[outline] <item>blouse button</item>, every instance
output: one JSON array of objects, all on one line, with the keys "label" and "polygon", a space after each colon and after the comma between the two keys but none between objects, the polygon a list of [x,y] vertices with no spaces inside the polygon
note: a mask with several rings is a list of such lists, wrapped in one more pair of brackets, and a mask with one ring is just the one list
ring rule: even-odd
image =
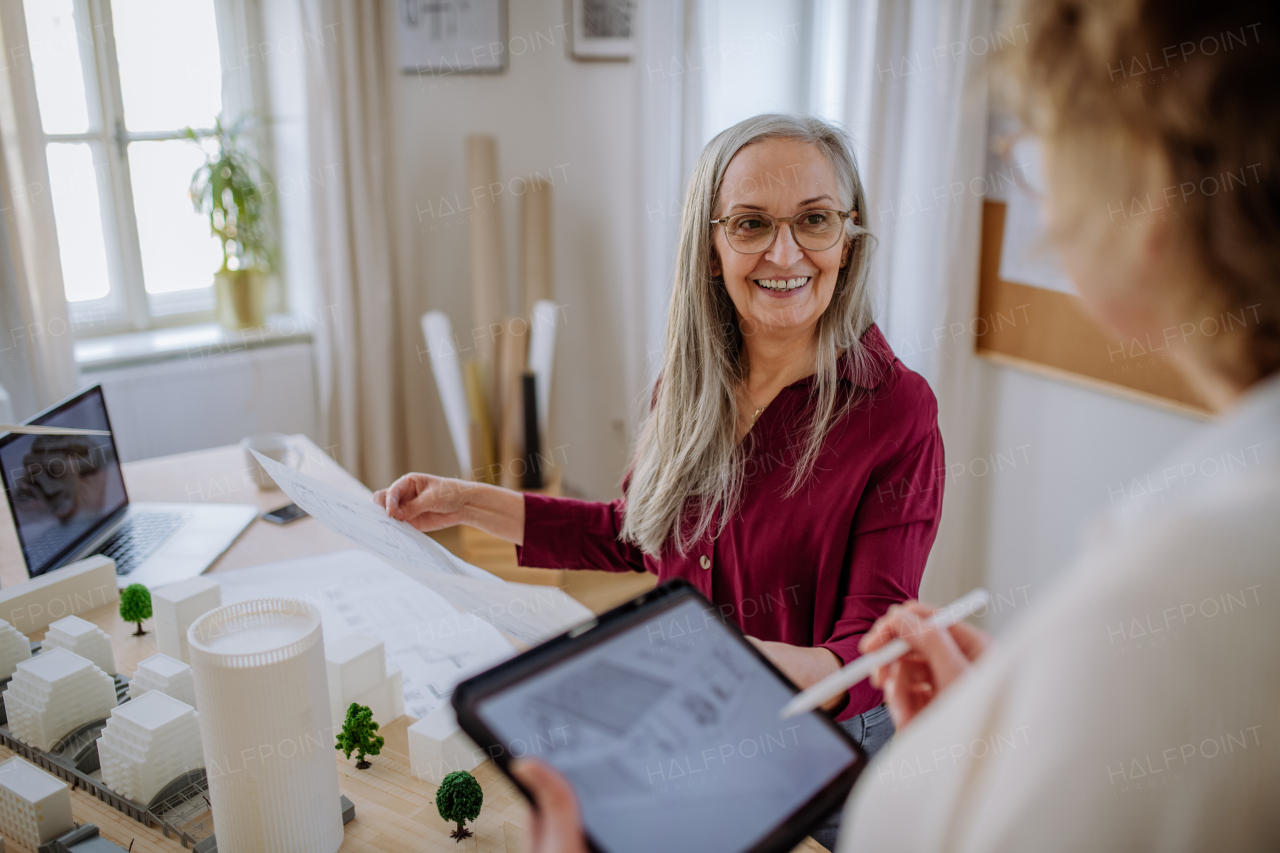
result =
[{"label": "blouse button", "polygon": [[705,570],[709,569],[711,565],[711,561],[708,556],[704,555],[700,557],[700,563],[701,567]]}]

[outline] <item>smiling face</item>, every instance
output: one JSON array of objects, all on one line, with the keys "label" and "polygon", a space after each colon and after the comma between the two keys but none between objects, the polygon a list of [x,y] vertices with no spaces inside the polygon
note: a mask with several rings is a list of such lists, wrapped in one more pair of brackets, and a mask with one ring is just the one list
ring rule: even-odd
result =
[{"label": "smiling face", "polygon": [[[771,247],[761,253],[743,254],[730,247],[723,225],[716,225],[713,232],[714,250],[711,273],[722,278],[736,309],[743,333],[749,337],[759,333],[802,337],[815,331],[819,319],[831,301],[840,269],[847,260],[850,240],[846,237],[824,251],[805,250],[796,243],[790,227],[781,226]],[[776,138],[747,145],[734,156],[724,174],[714,219],[750,212],[766,213],[778,219],[814,209],[845,210],[834,169],[819,147],[799,140]]]}]

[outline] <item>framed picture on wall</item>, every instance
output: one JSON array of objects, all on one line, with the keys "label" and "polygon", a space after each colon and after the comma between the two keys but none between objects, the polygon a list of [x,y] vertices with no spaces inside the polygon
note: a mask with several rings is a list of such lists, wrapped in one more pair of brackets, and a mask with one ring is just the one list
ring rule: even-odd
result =
[{"label": "framed picture on wall", "polygon": [[636,0],[570,0],[572,19],[571,55],[578,60],[631,60],[636,53],[635,22]]},{"label": "framed picture on wall", "polygon": [[397,0],[397,37],[400,69],[404,72],[435,74],[466,73],[501,73],[507,68],[507,0]]}]

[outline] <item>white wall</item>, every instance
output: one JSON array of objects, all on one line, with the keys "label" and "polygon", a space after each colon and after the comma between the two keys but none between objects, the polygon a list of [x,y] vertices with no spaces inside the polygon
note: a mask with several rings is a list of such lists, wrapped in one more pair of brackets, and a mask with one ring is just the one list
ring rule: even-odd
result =
[{"label": "white wall", "polygon": [[[468,133],[487,133],[498,139],[499,174],[505,182],[537,173],[553,175],[553,230],[554,298],[563,306],[552,392],[552,444],[560,447],[568,487],[596,500],[614,497],[627,460],[627,427],[632,403],[625,380],[631,370],[626,342],[631,289],[637,286],[637,229],[644,212],[638,177],[638,66],[636,62],[579,62],[567,57],[564,0],[524,0],[509,3],[509,41],[520,51],[522,35],[528,46],[501,75],[400,76],[398,81],[400,150],[405,162],[396,165],[407,186],[414,237],[413,261],[422,299],[410,311],[441,310],[449,315],[460,338],[472,327],[467,213],[447,213],[454,200],[468,197],[464,143]],[[419,352],[420,394],[429,396],[427,470],[454,475],[457,467],[428,363]],[[503,192],[503,212],[513,311],[520,270],[518,251],[520,181]]]},{"label": "white wall", "polygon": [[[1207,424],[1153,407],[984,362],[990,396],[983,408],[990,412],[991,424],[982,454],[971,461],[948,457],[948,463],[965,463],[965,471],[956,475],[985,480],[985,571],[989,590],[1021,605],[1045,593],[1076,552],[1089,520],[1122,501],[1132,478],[1144,473]],[[1015,614],[1017,607],[1003,606],[988,616],[987,627],[998,630]]]}]

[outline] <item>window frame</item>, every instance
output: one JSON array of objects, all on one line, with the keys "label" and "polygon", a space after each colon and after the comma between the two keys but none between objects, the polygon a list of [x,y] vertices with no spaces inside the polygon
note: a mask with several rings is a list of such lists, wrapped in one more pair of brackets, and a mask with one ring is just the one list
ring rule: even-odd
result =
[{"label": "window frame", "polygon": [[[128,153],[132,142],[185,139],[182,130],[142,132],[129,131],[126,127],[110,0],[72,0],[90,127],[82,133],[41,133],[46,159],[49,144],[66,143],[88,144],[95,164],[104,244],[106,248],[110,293],[98,299],[66,303],[77,339],[212,322],[216,316],[212,288],[155,294],[146,293]],[[237,62],[241,45],[252,44],[260,31],[260,11],[256,0],[213,0],[221,61],[223,115],[239,116],[267,104],[264,74],[246,72]],[[257,149],[267,156],[273,147],[260,137]]]}]

